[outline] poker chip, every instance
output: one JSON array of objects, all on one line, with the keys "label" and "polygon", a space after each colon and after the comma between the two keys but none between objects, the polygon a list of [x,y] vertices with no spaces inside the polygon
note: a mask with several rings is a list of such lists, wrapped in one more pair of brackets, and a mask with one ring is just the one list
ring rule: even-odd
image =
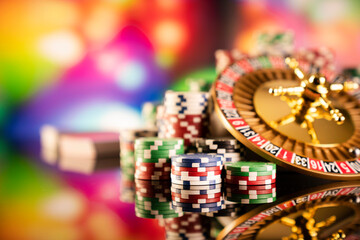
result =
[{"label": "poker chip", "polygon": [[195,181],[197,182],[190,180],[177,180],[171,179],[171,182],[176,184],[191,185],[208,185],[217,184],[222,182],[221,178],[219,179],[212,180],[206,181]]},{"label": "poker chip", "polygon": [[238,162],[234,163],[225,163],[225,169],[227,170],[231,170],[245,172],[250,172],[269,171],[276,170],[276,166],[274,163],[254,162]]},{"label": "poker chip", "polygon": [[258,199],[267,198],[276,197],[276,192],[275,192],[268,194],[237,194],[229,193],[227,192],[226,194],[227,200],[232,201],[234,201],[229,199]]},{"label": "poker chip", "polygon": [[174,201],[172,201],[172,205],[177,207],[194,208],[204,208],[221,207],[225,203],[223,199],[220,200],[220,201],[209,203],[186,203]]},{"label": "poker chip", "polygon": [[222,206],[215,207],[211,207],[205,208],[207,207],[199,208],[185,207],[181,207],[175,206],[177,207],[173,207],[176,212],[196,212],[200,213],[207,212],[219,211],[220,210],[224,207]]},{"label": "poker chip", "polygon": [[174,197],[189,200],[189,199],[192,200],[206,199],[215,198],[220,198],[222,196],[222,192],[218,192],[210,194],[211,193],[205,194],[190,194],[180,193],[172,192],[171,194],[172,198]]},{"label": "poker chip", "polygon": [[186,190],[189,191],[197,190],[195,191],[204,190],[217,190],[221,191],[221,184],[205,185],[192,186],[188,186],[180,184],[173,184],[172,182],[171,187],[172,189],[182,191]]},{"label": "poker chip", "polygon": [[275,169],[271,171],[249,172],[244,172],[238,171],[226,170],[226,174],[228,175],[235,176],[245,176],[249,177],[266,176],[273,175],[271,176],[276,176],[276,171]]},{"label": "poker chip", "polygon": [[199,172],[195,172],[179,171],[171,170],[171,172],[173,175],[186,176],[208,176],[221,175],[222,171],[215,171]]},{"label": "poker chip", "polygon": [[150,138],[140,138],[136,140],[135,149],[135,156],[136,160],[134,177],[138,179],[153,180],[170,180],[170,167],[171,161],[169,157],[184,153],[183,140],[178,138],[165,139],[161,138],[156,138],[152,137]]},{"label": "poker chip", "polygon": [[228,175],[227,173],[226,178],[226,180],[237,181],[257,181],[277,179],[275,175],[257,176],[240,176]]},{"label": "poker chip", "polygon": [[269,179],[265,180],[251,181],[243,180],[229,179],[224,180],[228,183],[232,184],[245,185],[264,185],[271,184],[276,182],[276,179]]},{"label": "poker chip", "polygon": [[203,190],[190,190],[174,189],[172,186],[171,191],[173,193],[183,194],[182,195],[182,196],[199,195],[204,195],[208,197],[213,194],[220,193],[221,193],[221,189]]},{"label": "poker chip", "polygon": [[172,165],[172,170],[180,172],[201,172],[216,171],[220,171],[222,170],[222,166],[208,167],[199,167],[195,168],[191,167],[178,167],[174,165]]},{"label": "poker chip", "polygon": [[253,185],[239,185],[227,184],[225,185],[227,189],[244,190],[267,190],[276,188],[276,186],[273,182],[273,184]]},{"label": "poker chip", "polygon": [[258,204],[271,203],[275,201],[276,201],[276,197],[270,197],[272,198],[256,199],[242,199],[241,198],[240,203],[245,204]]},{"label": "poker chip", "polygon": [[138,217],[142,218],[157,219],[174,218],[176,218],[182,215],[182,213],[166,214],[157,215],[155,214],[148,214],[137,212],[135,209],[135,215]]},{"label": "poker chip", "polygon": [[201,163],[184,163],[172,162],[172,165],[176,167],[184,167],[191,168],[208,167],[214,167],[223,166],[223,162],[221,161],[216,161],[218,162]]},{"label": "poker chip", "polygon": [[206,176],[190,176],[178,175],[170,174],[172,180],[177,181],[191,181],[195,183],[195,182],[210,181],[216,180],[221,182],[221,174]]},{"label": "poker chip", "polygon": [[223,198],[222,196],[214,198],[204,198],[196,199],[192,198],[188,199],[189,198],[183,198],[177,197],[173,195],[172,194],[172,199],[174,202],[185,203],[199,204],[206,203],[210,203],[219,202],[224,199]]},{"label": "poker chip", "polygon": [[271,189],[261,190],[241,190],[233,188],[228,188],[230,187],[226,188],[226,192],[229,193],[239,194],[250,195],[254,195],[267,194],[271,194],[277,191],[275,187]]}]

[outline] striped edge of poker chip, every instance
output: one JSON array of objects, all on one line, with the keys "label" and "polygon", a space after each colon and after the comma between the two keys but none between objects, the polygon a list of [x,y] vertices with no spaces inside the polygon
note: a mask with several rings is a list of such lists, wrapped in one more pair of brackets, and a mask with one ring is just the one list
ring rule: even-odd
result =
[{"label": "striped edge of poker chip", "polygon": [[276,197],[276,192],[275,192],[268,194],[249,194],[251,195],[243,194],[235,194],[227,192],[225,195],[226,197],[234,199],[260,199],[267,198]]},{"label": "striped edge of poker chip", "polygon": [[[217,155],[214,157],[193,157],[192,154],[188,154],[188,156],[186,157],[180,157],[178,156],[172,157],[172,162],[177,163],[204,163],[219,162],[223,162],[223,158],[221,155]],[[193,155],[195,155],[194,153]]]},{"label": "striped edge of poker chip", "polygon": [[211,162],[207,163],[179,163],[175,161],[171,163],[173,164],[172,165],[176,167],[180,167],[195,168],[210,167],[214,167],[221,166],[221,170],[222,169],[223,163],[222,161]]},{"label": "striped edge of poker chip", "polygon": [[205,190],[185,190],[171,187],[171,192],[176,193],[182,194],[185,195],[206,195],[218,193],[221,193],[221,188],[217,189]]},{"label": "striped edge of poker chip", "polygon": [[200,200],[200,199],[204,200],[212,198],[219,198],[223,196],[222,192],[211,193],[203,194],[189,194],[173,192],[172,190],[171,195],[173,197],[180,198],[186,200]]},{"label": "striped edge of poker chip", "polygon": [[221,183],[222,181],[221,179],[219,180],[200,181],[196,181],[190,180],[192,181],[185,180],[181,181],[180,179],[180,181],[172,179],[171,178],[171,182],[176,184],[191,185],[208,185]]},{"label": "striped edge of poker chip", "polygon": [[180,138],[161,138],[153,137],[150,137],[146,138],[137,138],[135,141],[135,145],[140,146],[162,146],[166,147],[169,146],[169,147],[177,145],[182,145],[184,144],[184,140]]},{"label": "striped edge of poker chip", "polygon": [[276,193],[276,189],[275,187],[271,189],[261,190],[240,190],[226,187],[226,193],[238,194],[251,195],[267,194]]},{"label": "striped edge of poker chip", "polygon": [[225,179],[225,181],[226,183],[242,185],[266,185],[271,184],[276,182],[276,179],[261,180],[257,181],[253,181],[237,180],[233,180]]},{"label": "striped edge of poker chip", "polygon": [[232,180],[237,181],[235,180],[252,181],[259,181],[272,179],[276,179],[276,176],[274,175],[257,176],[240,176],[230,175],[226,175],[226,180]]},{"label": "striped edge of poker chip", "polygon": [[180,207],[176,206],[175,208],[174,206],[174,210],[177,212],[199,212],[197,213],[208,212],[218,211],[222,209],[224,208],[221,206],[217,207],[201,208],[194,208],[184,207]]},{"label": "striped edge of poker chip", "polygon": [[194,182],[211,181],[220,181],[222,180],[221,175],[209,176],[182,176],[170,174],[171,180],[178,181],[189,181]]},{"label": "striped edge of poker chip", "polygon": [[229,170],[226,170],[226,174],[230,176],[245,176],[250,177],[267,176],[276,176],[276,169],[275,169],[271,171],[252,172],[245,172]]},{"label": "striped edge of poker chip", "polygon": [[194,204],[199,204],[210,203],[219,202],[224,199],[223,198],[223,197],[212,198],[202,199],[191,199],[181,198],[173,196],[172,195],[172,200],[175,202],[183,203]]},{"label": "striped edge of poker chip", "polygon": [[182,203],[174,201],[172,201],[172,205],[176,207],[196,208],[201,208],[216,207],[223,206],[225,204],[224,200],[222,200],[217,202],[211,203]]},{"label": "striped edge of poker chip", "polygon": [[208,167],[200,167],[196,168],[190,167],[178,167],[174,165],[171,166],[172,170],[173,170],[177,172],[183,172],[181,171],[188,172],[192,172],[197,173],[195,172],[201,173],[205,173],[211,171],[220,171],[222,170],[222,166]]},{"label": "striped edge of poker chip", "polygon": [[276,201],[276,197],[271,197],[273,198],[257,199],[242,199],[241,198],[240,203],[245,204],[258,204],[271,203],[275,201]]},{"label": "striped edge of poker chip", "polygon": [[204,185],[200,186],[185,186],[181,184],[171,184],[171,187],[172,189],[185,190],[189,191],[194,190],[198,191],[199,190],[221,190],[221,184]]},{"label": "striped edge of poker chip", "polygon": [[209,177],[212,176],[221,175],[222,173],[222,171],[221,170],[217,171],[200,172],[193,172],[179,171],[171,170],[171,173],[174,175],[183,176],[183,177],[200,176],[205,176]]},{"label": "striped edge of poker chip", "polygon": [[276,165],[274,163],[254,162],[249,162],[241,161],[243,162],[230,163],[226,163],[225,165],[225,169],[227,170],[231,170],[244,172],[248,172],[267,171],[271,171],[276,169]]},{"label": "striped edge of poker chip", "polygon": [[272,189],[276,188],[276,184],[274,183],[270,183],[272,184],[253,185],[241,185],[225,184],[226,189],[227,188],[231,188],[233,190],[265,190]]}]

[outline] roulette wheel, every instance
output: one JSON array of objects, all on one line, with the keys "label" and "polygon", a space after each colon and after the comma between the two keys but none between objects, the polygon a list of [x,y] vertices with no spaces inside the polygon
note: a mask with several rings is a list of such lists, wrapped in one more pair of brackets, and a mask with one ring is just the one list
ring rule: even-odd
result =
[{"label": "roulette wheel", "polygon": [[220,120],[229,132],[249,149],[262,158],[274,162],[279,165],[299,172],[318,177],[336,180],[360,180],[360,162],[359,158],[360,138],[360,106],[358,100],[347,92],[356,91],[358,84],[343,80],[327,67],[315,68],[306,61],[276,56],[258,56],[244,58],[235,62],[220,73],[215,81],[212,90],[215,110]]}]

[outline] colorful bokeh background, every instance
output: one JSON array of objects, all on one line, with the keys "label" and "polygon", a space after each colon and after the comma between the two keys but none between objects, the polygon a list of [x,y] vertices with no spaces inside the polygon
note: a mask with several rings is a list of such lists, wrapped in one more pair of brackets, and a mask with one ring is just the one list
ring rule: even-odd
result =
[{"label": "colorful bokeh background", "polygon": [[337,69],[360,66],[360,2],[356,0],[260,0],[256,1],[176,0],[9,0],[0,2],[0,128],[1,132],[0,163],[0,239],[163,239],[163,232],[154,221],[135,218],[132,205],[118,201],[120,174],[118,170],[102,172],[90,176],[62,172],[41,162],[38,157],[39,127],[46,123],[64,128],[80,130],[115,130],[122,128],[141,126],[140,109],[144,101],[161,100],[165,90],[184,81],[185,77],[203,78],[210,81],[216,78],[214,52],[218,48],[227,49],[237,48],[245,52],[252,51],[257,33],[289,30],[295,32],[295,47],[330,47],[336,53]]}]

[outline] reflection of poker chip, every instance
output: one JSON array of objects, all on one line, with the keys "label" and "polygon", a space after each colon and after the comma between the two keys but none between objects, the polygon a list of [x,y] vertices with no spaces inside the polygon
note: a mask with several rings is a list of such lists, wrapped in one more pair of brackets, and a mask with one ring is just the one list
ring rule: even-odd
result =
[{"label": "reflection of poker chip", "polygon": [[174,197],[184,199],[196,200],[203,199],[216,198],[220,198],[222,196],[222,192],[211,193],[203,194],[189,194],[183,193],[173,192],[171,193],[172,197]]},{"label": "reflection of poker chip", "polygon": [[276,192],[276,188],[275,187],[270,189],[260,190],[239,190],[238,188],[234,188],[228,187],[226,189],[226,193],[237,194],[253,195],[266,194],[271,194]]},{"label": "reflection of poker chip", "polygon": [[271,203],[275,201],[276,201],[276,197],[271,197],[269,198],[252,199],[240,199],[240,201],[239,202],[243,204],[258,204]]},{"label": "reflection of poker chip", "polygon": [[226,195],[228,201],[231,201],[238,202],[233,200],[236,199],[262,199],[267,198],[276,197],[276,192],[275,192],[268,194],[239,194],[231,193],[227,192]]},{"label": "reflection of poker chip", "polygon": [[160,214],[162,215],[156,214],[148,214],[137,212],[137,210],[135,210],[135,215],[138,217],[142,218],[157,219],[174,218],[176,218],[182,215],[182,213],[166,214]]},{"label": "reflection of poker chip", "polygon": [[274,163],[254,162],[237,162],[235,163],[226,163],[225,165],[225,169],[228,170],[232,171],[232,170],[236,171],[247,172],[252,172],[267,171],[271,171],[275,169],[276,169],[276,165]]}]

